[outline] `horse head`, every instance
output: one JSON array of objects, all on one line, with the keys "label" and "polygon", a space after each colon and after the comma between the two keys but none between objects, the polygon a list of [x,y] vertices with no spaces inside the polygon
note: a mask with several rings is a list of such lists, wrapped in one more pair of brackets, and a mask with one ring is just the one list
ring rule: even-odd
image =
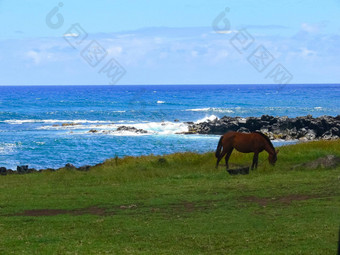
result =
[{"label": "horse head", "polygon": [[274,149],[274,153],[270,153],[268,159],[270,164],[274,166],[277,160],[277,155],[279,152],[279,150],[277,150],[275,151]]}]

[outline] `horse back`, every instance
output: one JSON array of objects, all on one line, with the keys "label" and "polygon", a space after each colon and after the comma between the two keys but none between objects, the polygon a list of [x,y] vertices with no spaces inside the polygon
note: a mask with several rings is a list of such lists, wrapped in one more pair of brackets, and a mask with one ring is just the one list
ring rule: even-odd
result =
[{"label": "horse back", "polygon": [[265,145],[264,140],[264,139],[260,134],[256,133],[243,133],[231,131],[232,132],[227,132],[223,137],[223,148],[232,147],[239,151],[244,153],[255,152],[255,151],[259,152],[263,150]]}]

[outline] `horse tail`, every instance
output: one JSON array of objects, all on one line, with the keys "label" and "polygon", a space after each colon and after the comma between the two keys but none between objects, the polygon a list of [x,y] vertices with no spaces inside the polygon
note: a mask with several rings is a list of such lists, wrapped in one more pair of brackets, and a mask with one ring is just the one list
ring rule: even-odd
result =
[{"label": "horse tail", "polygon": [[218,144],[218,145],[215,152],[215,157],[218,158],[219,158],[221,153],[222,143],[223,136],[221,136],[219,141]]}]

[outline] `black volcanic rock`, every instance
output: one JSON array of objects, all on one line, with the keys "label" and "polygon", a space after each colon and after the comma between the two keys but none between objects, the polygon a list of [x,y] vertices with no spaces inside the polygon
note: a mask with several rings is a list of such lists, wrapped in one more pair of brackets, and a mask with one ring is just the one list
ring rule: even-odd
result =
[{"label": "black volcanic rock", "polygon": [[190,134],[212,134],[221,135],[229,131],[248,132],[252,132],[259,131],[267,135],[272,139],[283,139],[287,140],[296,139],[304,140],[325,139],[338,139],[340,136],[340,115],[335,117],[329,116],[322,116],[314,119],[311,115],[303,116],[304,117],[288,118],[287,116],[281,117],[277,117],[266,115],[259,117],[248,117],[246,118],[225,116],[218,120],[189,124],[188,130]]},{"label": "black volcanic rock", "polygon": [[7,175],[7,169],[4,167],[0,167],[0,175]]},{"label": "black volcanic rock", "polygon": [[17,166],[17,173],[22,174],[28,173],[28,165],[25,165],[21,166]]},{"label": "black volcanic rock", "polygon": [[121,126],[114,130],[101,130],[101,131],[94,129],[89,130],[88,133],[92,133],[109,134],[124,131],[132,132],[138,134],[145,134],[149,132],[147,131],[142,129],[138,129],[134,127],[125,126]]},{"label": "black volcanic rock", "polygon": [[72,169],[76,169],[76,168],[73,164],[69,163],[68,162],[65,166],[65,168]]},{"label": "black volcanic rock", "polygon": [[134,127],[123,126],[119,126],[121,127],[118,127],[116,131],[126,131],[138,133],[148,133],[147,131],[142,129],[138,129]]},{"label": "black volcanic rock", "polygon": [[82,166],[76,169],[79,171],[89,171],[91,167],[90,165],[84,165],[86,166]]}]

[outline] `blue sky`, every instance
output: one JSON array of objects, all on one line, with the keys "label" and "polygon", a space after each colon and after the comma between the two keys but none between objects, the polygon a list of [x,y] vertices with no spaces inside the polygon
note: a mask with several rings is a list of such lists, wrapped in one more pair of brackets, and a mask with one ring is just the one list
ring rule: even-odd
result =
[{"label": "blue sky", "polygon": [[[251,1],[233,0],[226,1],[214,0],[208,1],[194,0],[180,1],[112,0],[90,1],[10,0],[0,0],[0,21],[2,25],[0,37],[0,85],[82,85],[114,83],[120,84],[263,84],[276,82],[270,74],[279,65],[285,68],[290,78],[289,83],[340,83],[340,0],[334,0],[278,0],[274,1],[264,0]],[[101,57],[93,62],[93,52],[87,51],[93,43],[100,46],[102,53]],[[120,76],[107,76],[109,63],[114,63],[121,72]],[[259,49],[264,49],[271,56],[259,66]],[[74,49],[67,41],[74,42],[80,38],[84,39]],[[75,23],[85,33],[70,29]],[[87,38],[81,38],[86,32]],[[58,23],[60,17],[64,22]],[[53,29],[50,24],[56,24]]]}]

